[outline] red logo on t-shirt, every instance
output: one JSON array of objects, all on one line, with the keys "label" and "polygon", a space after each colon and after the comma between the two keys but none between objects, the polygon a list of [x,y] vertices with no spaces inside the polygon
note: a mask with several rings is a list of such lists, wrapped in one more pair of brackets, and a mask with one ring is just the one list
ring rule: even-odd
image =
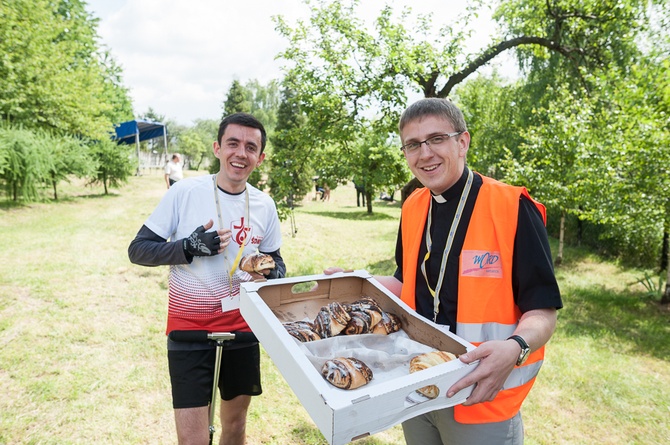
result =
[{"label": "red logo on t-shirt", "polygon": [[244,227],[244,218],[243,216],[239,222],[239,225],[236,225],[234,221],[232,224],[232,236],[236,243],[240,246],[244,245],[245,242],[248,236],[251,236],[251,231],[252,233],[251,227]]}]

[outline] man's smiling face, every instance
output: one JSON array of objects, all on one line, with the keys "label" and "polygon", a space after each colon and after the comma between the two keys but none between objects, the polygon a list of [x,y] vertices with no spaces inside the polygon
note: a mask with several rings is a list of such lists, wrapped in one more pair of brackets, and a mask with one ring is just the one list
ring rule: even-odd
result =
[{"label": "man's smiling face", "polygon": [[213,143],[213,150],[221,165],[218,177],[218,185],[229,193],[238,193],[243,191],[248,178],[255,168],[261,165],[265,157],[265,153],[261,153],[261,146],[262,135],[259,129],[234,124],[230,124],[226,128],[221,141]]},{"label": "man's smiling face", "polygon": [[[438,147],[434,146],[430,147],[425,143],[413,151],[405,154],[408,165],[412,172],[421,183],[435,194],[441,194],[457,182],[461,176],[464,168],[466,155],[469,147],[470,137],[468,131],[450,138]],[[444,118],[435,116],[426,116],[409,122],[402,128],[401,139],[403,145],[413,142],[421,142],[435,136],[447,134],[455,132],[453,125],[450,121]]]}]

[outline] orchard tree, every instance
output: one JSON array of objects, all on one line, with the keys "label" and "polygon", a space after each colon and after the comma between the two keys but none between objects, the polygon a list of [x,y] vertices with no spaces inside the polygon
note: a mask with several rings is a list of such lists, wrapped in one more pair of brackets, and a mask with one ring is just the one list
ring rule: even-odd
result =
[{"label": "orchard tree", "polygon": [[[454,24],[434,24],[431,15],[412,21],[411,10],[405,9],[397,18],[389,6],[383,9],[374,24],[374,30],[369,30],[356,13],[358,1],[320,1],[310,3],[312,13],[308,23],[300,22],[293,28],[280,17],[276,19],[278,31],[289,40],[289,48],[279,55],[289,62],[287,70],[304,111],[309,117],[310,131],[304,132],[322,139],[322,144],[312,138],[309,143],[319,146],[334,146],[344,150],[352,136],[363,132],[367,120],[373,121],[375,128],[386,133],[393,132],[400,113],[405,107],[409,91],[421,92],[425,97],[449,97],[456,86],[504,51],[517,49],[522,66],[540,73],[558,69],[556,78],[581,80],[587,70],[606,70],[610,65],[625,66],[635,54],[635,39],[645,22],[645,2],[633,0],[585,1],[551,1],[527,0],[501,2],[495,16],[504,33],[478,53],[465,53],[465,43],[472,31],[468,25],[484,2],[471,2]],[[508,150],[518,150],[521,144],[516,144]]]},{"label": "orchard tree", "polygon": [[374,196],[381,192],[394,191],[404,185],[411,176],[400,147],[399,138],[370,126],[354,142],[350,148],[350,154],[346,160],[347,170],[344,174],[352,174],[365,184],[365,190],[367,213],[373,214],[372,201]]}]

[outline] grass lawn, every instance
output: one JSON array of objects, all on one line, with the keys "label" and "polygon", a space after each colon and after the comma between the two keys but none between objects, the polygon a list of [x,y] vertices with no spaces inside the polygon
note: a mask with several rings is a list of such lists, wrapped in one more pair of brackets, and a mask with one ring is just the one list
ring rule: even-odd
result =
[{"label": "grass lawn", "polygon": [[[0,206],[0,405],[0,444],[176,444],[168,378],[164,335],[167,300],[167,267],[149,268],[129,264],[126,247],[165,192],[162,172],[149,172],[143,176],[131,178],[129,184],[105,197],[100,188],[92,189],[77,183],[61,185],[61,201],[17,206]],[[566,307],[560,311],[558,329],[547,348],[545,365],[523,409],[527,444],[670,444],[670,312],[658,306],[641,287],[630,285],[643,275],[643,271],[625,269],[578,249],[566,249],[564,264],[556,271]],[[354,185],[333,189],[329,202],[307,200],[295,213],[295,227],[288,220],[282,223],[284,245],[281,249],[291,276],[315,274],[332,265],[384,274],[391,273],[400,206],[376,200],[372,216],[356,204]],[[248,444],[299,444],[322,445],[327,443],[265,353],[262,358],[264,394],[252,401],[248,429]],[[356,442],[361,445],[404,444],[399,426]]]}]

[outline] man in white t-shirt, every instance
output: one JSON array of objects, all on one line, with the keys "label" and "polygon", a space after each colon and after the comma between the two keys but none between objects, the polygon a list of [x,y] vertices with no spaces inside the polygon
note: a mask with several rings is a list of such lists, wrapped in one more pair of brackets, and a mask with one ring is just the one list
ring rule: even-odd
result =
[{"label": "man in white t-shirt", "polygon": [[[271,197],[247,183],[249,176],[265,159],[266,132],[262,124],[252,116],[244,113],[237,113],[223,118],[213,150],[221,165],[218,174],[193,177],[179,181],[170,188],[129,246],[129,258],[133,263],[147,266],[170,265],[167,333],[176,330],[205,330],[209,332],[251,331],[239,311],[240,283],[258,278],[279,278],[285,275],[286,268],[280,253],[281,241],[280,224],[275,204]],[[212,394],[215,346],[204,343],[185,343],[168,340],[168,358],[177,433],[180,443],[208,443],[208,408]],[[261,394],[259,345],[255,343],[236,343],[224,348],[219,384],[222,400],[220,413],[223,444],[244,445],[247,412],[252,396]],[[250,274],[239,269],[239,258],[257,251],[272,255],[276,268]]]},{"label": "man in white t-shirt", "polygon": [[171,160],[166,164],[165,171],[165,175],[164,175],[166,183],[168,189],[175,183],[183,178],[183,174],[180,155],[176,153],[172,155]]}]

